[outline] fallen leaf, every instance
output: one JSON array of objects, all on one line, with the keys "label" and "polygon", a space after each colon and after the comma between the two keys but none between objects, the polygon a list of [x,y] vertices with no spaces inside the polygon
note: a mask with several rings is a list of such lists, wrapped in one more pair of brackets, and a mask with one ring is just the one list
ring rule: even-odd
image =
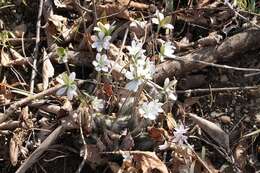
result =
[{"label": "fallen leaf", "polygon": [[137,10],[142,10],[150,8],[149,7],[149,5],[139,2],[131,1],[130,3],[130,5],[129,2],[130,0],[118,0],[118,1],[121,5],[126,6],[128,5],[129,4],[129,5],[129,7],[139,9]]},{"label": "fallen leaf", "polygon": [[108,4],[104,5],[98,5],[97,8],[97,13],[99,17],[103,15],[101,14],[104,13],[104,10],[107,16],[115,14],[115,17],[122,19],[129,20],[131,21],[132,19],[130,16],[129,11],[127,9],[123,10],[123,11],[121,10],[125,8],[119,4]]},{"label": "fallen leaf", "polygon": [[154,140],[160,142],[164,141],[164,135],[165,131],[164,133],[165,130],[162,128],[148,127],[147,131],[148,131],[149,136]]},{"label": "fallen leaf", "polygon": [[44,49],[43,58],[43,65],[42,72],[43,84],[43,88],[45,91],[48,87],[49,83],[49,78],[50,78],[54,76],[54,68],[49,58],[49,56],[48,56],[46,51]]},{"label": "fallen leaf", "polygon": [[220,128],[220,127],[213,123],[205,119],[194,114],[190,113],[189,115],[193,121],[199,125],[213,140],[223,147],[228,151],[229,151],[229,135]]},{"label": "fallen leaf", "polygon": [[103,88],[104,93],[108,96],[109,96],[109,97],[113,95],[113,86],[112,85],[108,83],[104,83]]},{"label": "fallen leaf", "polygon": [[162,173],[168,173],[168,170],[165,164],[159,159],[155,153],[156,152],[150,152],[146,151],[148,152],[133,153],[133,160],[137,162],[135,163],[139,163],[140,168],[142,171],[142,173],[150,173],[155,169],[159,170]]}]

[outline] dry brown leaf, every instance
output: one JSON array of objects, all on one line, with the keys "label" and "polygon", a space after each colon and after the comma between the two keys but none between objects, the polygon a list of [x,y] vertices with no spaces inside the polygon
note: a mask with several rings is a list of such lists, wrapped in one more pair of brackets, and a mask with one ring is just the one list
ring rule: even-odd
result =
[{"label": "dry brown leaf", "polygon": [[16,166],[17,162],[18,162],[19,148],[18,144],[17,144],[13,138],[11,138],[9,146],[9,152],[11,164],[14,166]]},{"label": "dry brown leaf", "polygon": [[162,173],[168,173],[168,170],[165,164],[159,159],[155,153],[156,152],[139,152],[141,153],[137,153],[133,154],[133,160],[139,163],[140,168],[142,171],[142,173],[151,173],[152,170],[155,169],[159,170]]},{"label": "dry brown leaf", "polygon": [[190,113],[189,116],[190,114],[191,119],[201,127],[205,132],[221,146],[225,148],[228,152],[229,150],[229,135],[220,128],[220,127],[213,123],[209,121],[194,114]]},{"label": "dry brown leaf", "polygon": [[164,136],[163,138],[164,134],[164,131],[166,131],[162,128],[148,127],[148,130],[147,128],[149,136],[154,140],[160,142],[164,141]]},{"label": "dry brown leaf", "polygon": [[149,7],[149,5],[139,2],[135,2],[135,1],[130,2],[130,5],[129,2],[131,0],[118,0],[118,1],[121,5],[126,6],[129,4],[129,7],[135,8],[141,10],[148,9]]},{"label": "dry brown leaf", "polygon": [[[118,4],[108,4],[104,5],[98,5],[97,8],[97,13],[100,18],[104,12],[105,10],[105,13],[107,16],[111,15],[116,14],[115,17],[122,19],[129,20],[131,21],[132,19],[129,14],[128,10],[127,9],[123,11],[122,10],[124,7]],[[120,12],[122,13],[119,13]]]},{"label": "dry brown leaf", "polygon": [[42,72],[43,84],[43,88],[45,91],[48,87],[49,83],[49,78],[50,78],[54,76],[54,68],[49,58],[49,56],[48,56],[46,51],[44,49],[43,58],[43,65]]}]

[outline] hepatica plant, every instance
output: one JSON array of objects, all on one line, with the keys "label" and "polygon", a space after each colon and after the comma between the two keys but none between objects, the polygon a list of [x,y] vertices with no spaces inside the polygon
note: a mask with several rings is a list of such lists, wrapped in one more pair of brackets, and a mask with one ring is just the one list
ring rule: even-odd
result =
[{"label": "hepatica plant", "polygon": [[67,73],[63,73],[62,75],[57,78],[57,80],[62,86],[63,84],[63,87],[59,89],[56,93],[56,94],[60,96],[65,95],[67,95],[68,99],[70,100],[74,99],[72,98],[77,95],[77,87],[75,82],[75,78],[76,76],[75,72],[73,72],[69,75],[69,77]]},{"label": "hepatica plant", "polygon": [[157,26],[158,24],[158,32],[160,28],[169,29],[171,30],[174,29],[173,25],[171,23],[171,16],[167,16],[165,17],[163,13],[159,12],[159,10],[157,10],[154,16],[156,17],[152,18],[152,23],[156,24]]},{"label": "hepatica plant", "polygon": [[153,76],[153,75],[155,72],[155,67],[154,62],[150,61],[144,54],[145,50],[143,48],[142,50],[142,45],[141,43],[136,41],[137,40],[133,40],[131,44],[132,45],[127,48],[128,49],[128,53],[131,57],[131,62],[129,68],[129,72],[128,70],[125,74],[125,77],[131,81],[126,84],[126,87],[128,90],[136,92],[141,84],[142,84],[147,80],[152,80]]}]

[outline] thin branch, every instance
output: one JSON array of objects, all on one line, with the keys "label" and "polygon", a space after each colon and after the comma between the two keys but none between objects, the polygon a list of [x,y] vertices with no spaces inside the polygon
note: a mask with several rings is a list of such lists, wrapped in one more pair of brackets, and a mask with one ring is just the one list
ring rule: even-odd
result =
[{"label": "thin branch", "polygon": [[196,63],[198,63],[213,67],[228,69],[239,71],[249,71],[260,72],[260,69],[250,68],[243,68],[226,65],[223,65],[219,64],[211,63],[204,61],[192,59],[187,59],[176,57],[172,58],[178,61],[184,61],[182,62],[188,61]]},{"label": "thin branch", "polygon": [[0,123],[3,122],[11,115],[20,107],[27,104],[36,99],[38,99],[51,94],[55,92],[61,88],[62,87],[63,87],[62,85],[58,85],[58,86],[53,87],[43,91],[37,94],[30,96],[27,97],[22,99],[23,100],[18,101],[15,103],[11,105],[10,106],[0,118]]},{"label": "thin branch", "polygon": [[228,2],[224,4],[226,4],[227,5],[230,10],[231,10],[238,16],[242,19],[248,22],[259,29],[260,29],[260,26],[248,19],[242,15],[237,11],[234,9],[232,5]]},{"label": "thin branch", "polygon": [[256,85],[258,86],[253,86],[237,87],[232,87],[216,88],[212,88],[198,89],[194,89],[182,90],[178,90],[175,92],[181,94],[185,94],[189,93],[189,94],[193,93],[197,93],[212,92],[228,91],[244,90],[256,89],[260,88],[260,85]]},{"label": "thin branch", "polygon": [[0,7],[0,11],[1,10],[8,8],[15,7],[15,5],[13,4],[9,4],[11,5],[7,5]]},{"label": "thin branch", "polygon": [[34,68],[32,69],[30,85],[30,93],[33,93],[34,88],[34,84],[36,75],[36,73],[35,69],[37,69],[37,62],[39,49],[40,37],[41,20],[43,5],[43,0],[40,0],[38,15],[37,19],[36,30],[36,37],[35,46],[33,59],[34,57],[33,66]]}]

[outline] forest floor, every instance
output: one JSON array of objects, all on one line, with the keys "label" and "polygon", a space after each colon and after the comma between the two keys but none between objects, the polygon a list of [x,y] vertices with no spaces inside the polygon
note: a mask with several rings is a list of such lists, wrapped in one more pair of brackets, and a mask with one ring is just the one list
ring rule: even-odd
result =
[{"label": "forest floor", "polygon": [[239,0],[230,1],[204,0],[134,0],[16,0],[0,0],[0,144],[0,173],[62,173],[86,172],[101,173],[207,173],[235,173],[240,172],[251,173],[260,172],[260,5],[259,1]]}]

